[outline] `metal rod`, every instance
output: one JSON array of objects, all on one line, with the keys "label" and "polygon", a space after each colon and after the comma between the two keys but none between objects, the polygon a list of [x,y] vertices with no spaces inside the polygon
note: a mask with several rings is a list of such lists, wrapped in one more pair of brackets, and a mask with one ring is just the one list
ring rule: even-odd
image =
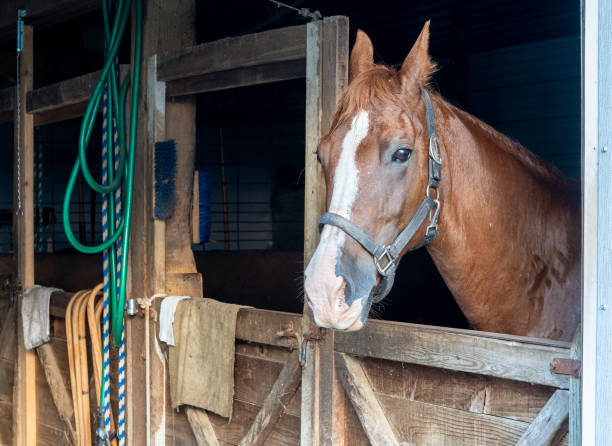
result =
[{"label": "metal rod", "polygon": [[230,242],[229,219],[227,193],[227,186],[225,174],[224,155],[223,136],[222,127],[219,128],[220,146],[221,174],[222,184],[223,210],[224,232],[225,250],[228,251],[230,250]]}]

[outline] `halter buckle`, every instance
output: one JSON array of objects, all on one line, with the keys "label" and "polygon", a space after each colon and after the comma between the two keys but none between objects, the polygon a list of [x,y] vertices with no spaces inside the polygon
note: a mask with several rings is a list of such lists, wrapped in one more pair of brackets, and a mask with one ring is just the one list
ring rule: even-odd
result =
[{"label": "halter buckle", "polygon": [[[374,256],[374,263],[379,273],[383,276],[389,276],[389,270],[395,267],[395,258],[389,250],[389,246],[385,246],[383,252],[378,256]],[[383,265],[381,265],[381,260],[386,260],[386,263]]]},{"label": "halter buckle", "polygon": [[435,134],[430,135],[429,148],[429,153],[432,160],[436,162],[438,165],[442,164],[442,160],[441,157],[439,140]]}]

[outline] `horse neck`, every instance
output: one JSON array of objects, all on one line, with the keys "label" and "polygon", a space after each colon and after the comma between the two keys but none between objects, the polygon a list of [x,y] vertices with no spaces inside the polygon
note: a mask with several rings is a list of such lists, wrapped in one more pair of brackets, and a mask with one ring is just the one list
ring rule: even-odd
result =
[{"label": "horse neck", "polygon": [[536,282],[550,279],[533,274],[534,263],[549,265],[557,261],[558,251],[567,262],[566,269],[572,269],[573,259],[572,254],[579,251],[579,239],[568,235],[567,228],[573,227],[578,234],[578,199],[566,199],[572,184],[555,170],[517,144],[474,118],[450,105],[437,96],[435,105],[443,158],[443,176],[440,188],[441,197],[440,236],[427,248],[446,283],[469,321],[474,327],[482,330],[553,337],[556,333],[549,333],[550,329],[536,327],[543,324],[541,314],[551,291],[561,293],[561,287],[549,286],[545,290]]}]

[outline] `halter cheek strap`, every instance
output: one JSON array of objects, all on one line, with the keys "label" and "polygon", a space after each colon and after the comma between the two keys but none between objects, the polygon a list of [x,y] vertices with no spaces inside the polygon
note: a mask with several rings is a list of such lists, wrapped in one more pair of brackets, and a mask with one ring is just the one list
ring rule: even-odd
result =
[{"label": "halter cheek strap", "polygon": [[[319,221],[320,232],[326,224],[338,227],[360,244],[365,250],[371,254],[378,272],[383,278],[372,294],[373,301],[377,302],[383,299],[391,290],[400,255],[429,215],[429,224],[426,229],[425,235],[418,245],[410,249],[410,251],[418,249],[430,243],[438,234],[438,218],[440,209],[439,194],[439,183],[441,179],[441,161],[439,142],[436,135],[435,124],[435,114],[431,100],[426,90],[422,88],[421,93],[426,109],[426,117],[429,141],[428,172],[429,176],[427,188],[424,199],[408,224],[390,245],[382,245],[358,226],[349,220],[336,213],[326,212]],[[432,190],[435,192],[434,198],[430,195]]]}]

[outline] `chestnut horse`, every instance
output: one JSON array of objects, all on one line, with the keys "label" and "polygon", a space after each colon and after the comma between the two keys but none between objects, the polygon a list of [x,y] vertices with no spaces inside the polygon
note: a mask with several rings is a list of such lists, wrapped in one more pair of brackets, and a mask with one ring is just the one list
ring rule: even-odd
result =
[{"label": "chestnut horse", "polygon": [[578,184],[516,142],[449,103],[427,88],[434,66],[428,55],[429,27],[428,21],[399,70],[374,64],[371,40],[360,30],[350,57],[349,87],[336,108],[330,131],[320,142],[317,155],[323,169],[327,188],[327,212],[320,222],[321,240],[305,271],[305,295],[319,326],[344,330],[358,330],[365,324],[372,302],[385,296],[391,287],[397,262],[407,251],[424,245],[468,321],[475,329],[570,341],[579,322],[580,286],[580,193]]}]

